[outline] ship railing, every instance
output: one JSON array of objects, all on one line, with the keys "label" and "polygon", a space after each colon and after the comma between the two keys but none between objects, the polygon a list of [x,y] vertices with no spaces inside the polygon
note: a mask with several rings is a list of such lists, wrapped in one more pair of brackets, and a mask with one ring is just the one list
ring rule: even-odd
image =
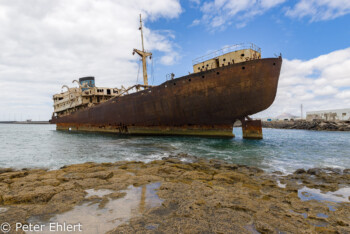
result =
[{"label": "ship railing", "polygon": [[122,91],[117,95],[111,98],[112,99],[114,99],[125,95],[126,94],[130,94],[128,93],[134,89],[136,90],[136,92],[140,91],[142,87],[145,91],[145,89],[153,87],[154,86],[148,85],[144,85],[138,84],[127,88],[122,88]]},{"label": "ship railing", "polygon": [[247,49],[250,49],[257,52],[261,54],[261,48],[256,45],[252,43],[240,43],[242,44],[237,44],[229,46],[226,46],[221,49],[210,53],[203,56],[197,58],[192,61],[193,65],[195,65],[208,60],[218,57],[231,52]]}]

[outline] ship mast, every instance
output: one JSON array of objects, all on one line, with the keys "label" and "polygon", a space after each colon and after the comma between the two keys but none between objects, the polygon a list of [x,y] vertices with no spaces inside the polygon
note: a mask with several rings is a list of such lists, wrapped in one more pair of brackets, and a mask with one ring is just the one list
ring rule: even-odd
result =
[{"label": "ship mast", "polygon": [[133,49],[133,56],[136,52],[142,59],[143,71],[143,75],[144,85],[146,86],[148,85],[147,70],[147,65],[146,60],[148,56],[149,56],[151,60],[152,53],[148,52],[146,52],[144,48],[143,31],[142,21],[141,14],[140,15],[140,25],[139,29],[141,32],[142,50],[143,51],[141,51],[137,49]]}]

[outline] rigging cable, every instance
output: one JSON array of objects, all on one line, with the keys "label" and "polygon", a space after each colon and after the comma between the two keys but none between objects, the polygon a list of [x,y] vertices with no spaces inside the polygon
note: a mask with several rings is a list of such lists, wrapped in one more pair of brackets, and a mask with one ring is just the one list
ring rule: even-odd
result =
[{"label": "rigging cable", "polygon": [[153,64],[153,60],[152,58],[151,70],[152,84],[153,86],[154,84],[154,69]]},{"label": "rigging cable", "polygon": [[138,63],[138,68],[137,79],[136,84],[138,84],[139,75],[140,69],[140,63],[141,65],[140,61],[142,60],[139,60]]}]

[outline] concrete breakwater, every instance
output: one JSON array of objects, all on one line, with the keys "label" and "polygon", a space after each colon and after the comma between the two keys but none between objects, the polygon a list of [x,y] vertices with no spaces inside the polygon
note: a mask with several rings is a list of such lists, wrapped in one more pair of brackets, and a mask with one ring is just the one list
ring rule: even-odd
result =
[{"label": "concrete breakwater", "polygon": [[42,225],[36,227],[48,228],[48,224],[68,222],[75,227],[79,226],[84,233],[154,233],[197,233],[202,232],[225,233],[278,233],[282,232],[293,233],[311,233],[328,232],[349,233],[350,201],[350,170],[327,169],[300,169],[288,175],[277,172],[269,174],[258,168],[232,164],[216,160],[204,160],[186,155],[178,155],[147,163],[138,162],[88,163],[66,166],[58,170],[47,171],[43,169],[21,170],[1,169],[0,174],[0,223],[7,222],[12,228],[12,233],[21,233],[26,225]]},{"label": "concrete breakwater", "polygon": [[50,124],[50,122],[48,121],[0,121],[0,124]]},{"label": "concrete breakwater", "polygon": [[310,130],[329,131],[350,131],[350,121],[333,121],[315,120],[311,121],[303,120],[290,120],[288,121],[263,121],[262,124],[264,128],[268,128],[289,129],[299,129]]}]

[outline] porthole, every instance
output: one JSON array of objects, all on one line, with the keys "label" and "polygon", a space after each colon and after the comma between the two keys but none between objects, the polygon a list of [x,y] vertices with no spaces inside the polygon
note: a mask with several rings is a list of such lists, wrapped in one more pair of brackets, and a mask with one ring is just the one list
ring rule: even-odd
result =
[{"label": "porthole", "polygon": [[223,60],[224,61],[226,61],[225,57]]},{"label": "porthole", "polygon": [[246,68],[243,66],[242,69],[243,70]]},{"label": "porthole", "polygon": [[204,75],[201,77],[204,78]]},{"label": "porthole", "polygon": [[276,64],[277,63],[273,63],[274,67]]},{"label": "porthole", "polygon": [[221,73],[218,72],[215,74],[219,75]]},{"label": "porthole", "polygon": [[176,83],[173,83],[173,85],[176,85]]},{"label": "porthole", "polygon": [[188,79],[189,82],[191,82],[191,79]]}]

